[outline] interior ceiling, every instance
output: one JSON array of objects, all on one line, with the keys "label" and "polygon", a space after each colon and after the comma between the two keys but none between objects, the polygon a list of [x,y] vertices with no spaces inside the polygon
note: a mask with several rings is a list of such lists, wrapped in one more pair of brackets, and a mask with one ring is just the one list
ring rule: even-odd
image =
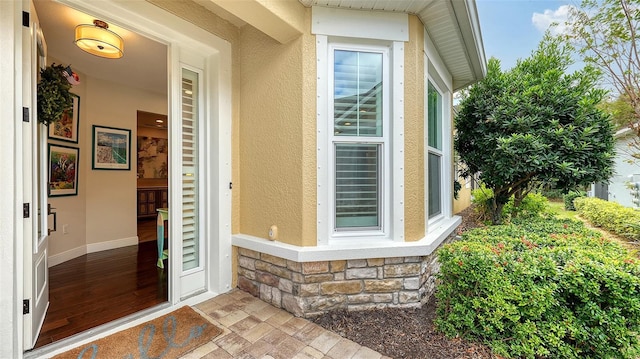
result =
[{"label": "interior ceiling", "polygon": [[[40,25],[42,29],[47,47],[47,57],[63,65],[71,65],[74,72],[144,90],[166,95],[168,86],[167,81],[167,60],[167,49],[165,45],[113,24],[108,19],[92,16],[50,0],[35,0],[34,2]],[[95,56],[83,51],[74,44],[75,27],[80,24],[92,24],[94,19],[104,20],[109,24],[109,28],[124,39],[124,56],[119,59],[108,59]]]}]

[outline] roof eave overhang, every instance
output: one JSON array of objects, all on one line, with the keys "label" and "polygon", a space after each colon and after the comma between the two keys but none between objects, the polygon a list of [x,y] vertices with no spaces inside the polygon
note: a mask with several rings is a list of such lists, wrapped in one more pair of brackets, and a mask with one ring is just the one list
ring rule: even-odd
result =
[{"label": "roof eave overhang", "polygon": [[431,1],[416,14],[422,22],[429,37],[450,74],[452,78],[452,89],[456,91],[468,86],[484,78],[486,74],[486,61],[476,5],[474,0],[460,0],[458,1]]}]

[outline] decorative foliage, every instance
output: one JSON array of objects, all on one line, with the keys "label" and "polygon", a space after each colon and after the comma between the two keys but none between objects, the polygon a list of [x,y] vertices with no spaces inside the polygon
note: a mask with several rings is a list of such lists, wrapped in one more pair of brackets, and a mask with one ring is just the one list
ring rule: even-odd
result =
[{"label": "decorative foliage", "polygon": [[53,64],[41,70],[41,78],[37,88],[37,109],[38,121],[46,125],[57,121],[62,118],[64,112],[73,110],[73,99],[70,91],[71,85],[62,74],[65,66]]},{"label": "decorative foliage", "polygon": [[441,264],[440,283],[437,293],[438,302],[436,326],[448,336],[462,336],[487,343],[496,354],[510,358],[637,358],[640,353],[639,337],[640,325],[640,263],[618,244],[605,239],[597,232],[586,229],[582,223],[569,220],[546,219],[521,222],[517,224],[489,227],[466,232],[461,240],[445,246],[438,253],[438,259]]},{"label": "decorative foliage", "polygon": [[488,72],[485,79],[471,87],[467,97],[460,103],[460,110],[455,120],[456,132],[454,146],[466,166],[462,176],[469,176],[479,172],[481,181],[494,192],[491,203],[492,223],[501,223],[502,208],[514,195],[516,208],[528,192],[540,186],[569,190],[594,182],[607,181],[612,173],[614,153],[613,127],[607,115],[595,106],[602,101],[605,92],[596,88],[599,73],[589,66],[568,75],[567,68],[572,64],[570,49],[559,39],[546,36],[529,58],[519,61],[513,69],[502,73],[499,61],[493,58],[488,62]]},{"label": "decorative foliage", "polygon": [[574,200],[575,207],[582,217],[586,219],[595,226],[600,227],[631,240],[640,240],[640,211],[632,208],[626,207],[614,202],[605,201],[597,198],[588,198],[578,198]]}]

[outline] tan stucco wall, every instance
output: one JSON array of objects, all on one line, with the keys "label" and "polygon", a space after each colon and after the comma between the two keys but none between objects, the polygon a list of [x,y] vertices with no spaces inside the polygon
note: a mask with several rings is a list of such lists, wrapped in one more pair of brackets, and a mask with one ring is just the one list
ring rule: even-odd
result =
[{"label": "tan stucco wall", "polygon": [[238,28],[224,19],[214,14],[202,6],[190,0],[145,0],[171,13],[192,23],[217,36],[232,43],[237,42],[238,32]]},{"label": "tan stucco wall", "polygon": [[425,213],[424,144],[424,56],[424,26],[416,16],[410,15],[409,20],[409,42],[405,44],[405,59],[404,63],[405,73],[405,127],[404,135],[405,145],[405,235],[406,241],[414,241],[422,239],[425,235]]},{"label": "tan stucco wall", "polygon": [[470,185],[467,189],[466,182],[464,179],[458,179],[462,187],[458,193],[458,199],[453,201],[453,214],[456,214],[469,207],[471,203],[471,192]]},{"label": "tan stucco wall", "polygon": [[303,187],[302,198],[302,239],[301,244],[305,246],[314,246],[317,242],[317,149],[317,133],[316,128],[317,118],[316,114],[317,104],[317,83],[316,38],[310,34],[311,20],[311,9],[307,9],[305,16],[305,27],[306,31],[301,38],[304,56],[302,60],[303,72],[302,94],[303,124],[302,142],[303,140],[302,155],[303,162],[301,183]]},{"label": "tan stucco wall", "polygon": [[315,152],[309,149],[311,133],[315,134],[315,100],[310,100],[309,96],[315,97],[315,72],[303,58],[312,56],[310,42],[310,35],[305,35],[285,44],[281,44],[250,26],[245,26],[240,30],[239,53],[241,71],[240,98],[240,123],[239,128],[240,148],[239,159],[241,190],[240,203],[240,233],[266,238],[270,227],[275,224],[278,228],[278,241],[296,245],[315,245],[315,228],[308,224],[311,214],[315,223],[315,211],[309,211],[309,204],[315,201],[315,171],[309,171],[315,162]]}]

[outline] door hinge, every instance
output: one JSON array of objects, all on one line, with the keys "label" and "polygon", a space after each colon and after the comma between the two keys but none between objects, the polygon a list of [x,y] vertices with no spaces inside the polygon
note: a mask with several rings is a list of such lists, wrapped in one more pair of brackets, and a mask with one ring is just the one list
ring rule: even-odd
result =
[{"label": "door hinge", "polygon": [[23,116],[23,122],[30,122],[29,109],[28,107],[23,107],[23,113],[22,118]]},{"label": "door hinge", "polygon": [[28,203],[23,203],[23,218],[29,218],[30,216],[30,204]]},{"label": "door hinge", "polygon": [[30,27],[30,15],[28,12],[24,11],[22,13],[22,25],[25,27]]},{"label": "door hinge", "polygon": [[31,313],[30,312],[30,300],[28,299],[24,299],[23,302],[23,315]]},{"label": "door hinge", "polygon": [[229,182],[229,189],[232,189],[233,185],[232,182]]}]

